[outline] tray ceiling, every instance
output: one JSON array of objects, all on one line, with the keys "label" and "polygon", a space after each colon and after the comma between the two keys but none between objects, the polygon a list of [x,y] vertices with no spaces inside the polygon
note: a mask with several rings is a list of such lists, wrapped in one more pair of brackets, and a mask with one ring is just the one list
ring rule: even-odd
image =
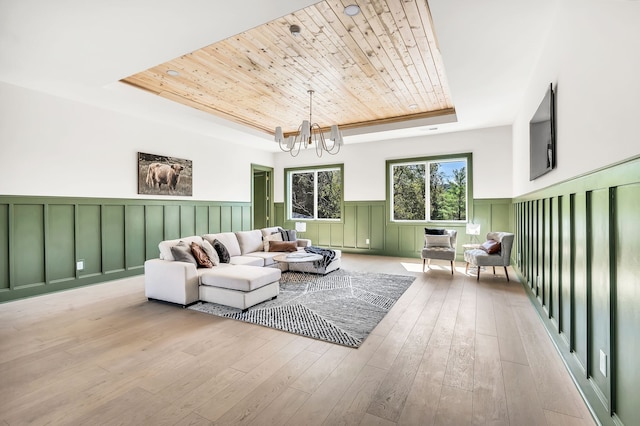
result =
[{"label": "tray ceiling", "polygon": [[[166,98],[268,133],[273,133],[275,126],[282,126],[285,133],[296,132],[301,121],[309,117],[309,89],[313,89],[313,121],[324,127],[337,123],[344,129],[390,123],[455,113],[426,0],[408,1],[378,1],[360,2],[361,12],[352,18],[343,11],[353,0],[333,1],[319,3],[128,77],[122,81]],[[291,24],[301,27],[300,35],[294,36],[290,31]],[[169,75],[168,70],[178,71],[178,75]]]}]

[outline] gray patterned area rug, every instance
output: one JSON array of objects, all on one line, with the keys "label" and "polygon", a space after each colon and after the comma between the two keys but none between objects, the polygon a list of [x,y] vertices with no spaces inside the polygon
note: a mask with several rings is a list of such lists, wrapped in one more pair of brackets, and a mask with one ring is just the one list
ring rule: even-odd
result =
[{"label": "gray patterned area rug", "polygon": [[250,308],[244,313],[238,309],[207,302],[198,302],[188,308],[193,310],[252,323],[346,346],[358,348],[398,299],[415,280],[415,276],[409,276],[345,271],[341,269],[330,273],[325,276],[295,272],[283,272],[280,284],[280,293],[276,299],[262,303]]}]

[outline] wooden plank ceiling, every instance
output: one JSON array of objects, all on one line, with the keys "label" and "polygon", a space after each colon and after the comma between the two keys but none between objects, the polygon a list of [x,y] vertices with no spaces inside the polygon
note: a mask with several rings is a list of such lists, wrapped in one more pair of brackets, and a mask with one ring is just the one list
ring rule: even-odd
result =
[{"label": "wooden plank ceiling", "polygon": [[[282,126],[285,133],[296,132],[301,122],[309,116],[309,89],[314,90],[312,109],[314,122],[324,128],[337,123],[343,129],[454,113],[454,109],[426,0],[359,0],[361,13],[353,17],[347,16],[343,9],[355,0],[327,0],[128,77],[122,81],[172,100],[272,134],[276,126]],[[290,33],[290,25],[297,25],[302,29],[296,37]],[[178,71],[179,76],[168,75],[169,70]]]}]

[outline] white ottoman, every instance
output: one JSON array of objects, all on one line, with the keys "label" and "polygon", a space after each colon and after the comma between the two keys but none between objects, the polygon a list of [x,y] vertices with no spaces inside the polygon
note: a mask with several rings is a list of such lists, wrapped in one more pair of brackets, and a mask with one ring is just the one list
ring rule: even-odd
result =
[{"label": "white ottoman", "polygon": [[280,269],[243,265],[231,265],[227,267],[216,267],[202,272],[200,277],[199,300],[233,307],[239,309],[245,310],[252,306],[267,300],[275,298],[279,293],[279,281],[281,274]]}]

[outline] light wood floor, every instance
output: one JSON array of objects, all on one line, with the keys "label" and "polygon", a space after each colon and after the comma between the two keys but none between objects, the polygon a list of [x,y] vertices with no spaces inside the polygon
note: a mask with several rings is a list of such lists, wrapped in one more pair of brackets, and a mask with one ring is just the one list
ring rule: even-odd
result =
[{"label": "light wood floor", "polygon": [[480,282],[464,273],[464,264],[457,264],[457,273],[452,277],[445,262],[434,262],[433,269],[423,274],[420,260],[344,254],[342,268],[415,275],[417,279],[358,350],[146,300],[141,276],[0,305],[0,425],[114,425],[208,425],[212,424],[293,425],[591,425],[595,424],[519,282],[507,283],[502,272],[482,274]]}]

